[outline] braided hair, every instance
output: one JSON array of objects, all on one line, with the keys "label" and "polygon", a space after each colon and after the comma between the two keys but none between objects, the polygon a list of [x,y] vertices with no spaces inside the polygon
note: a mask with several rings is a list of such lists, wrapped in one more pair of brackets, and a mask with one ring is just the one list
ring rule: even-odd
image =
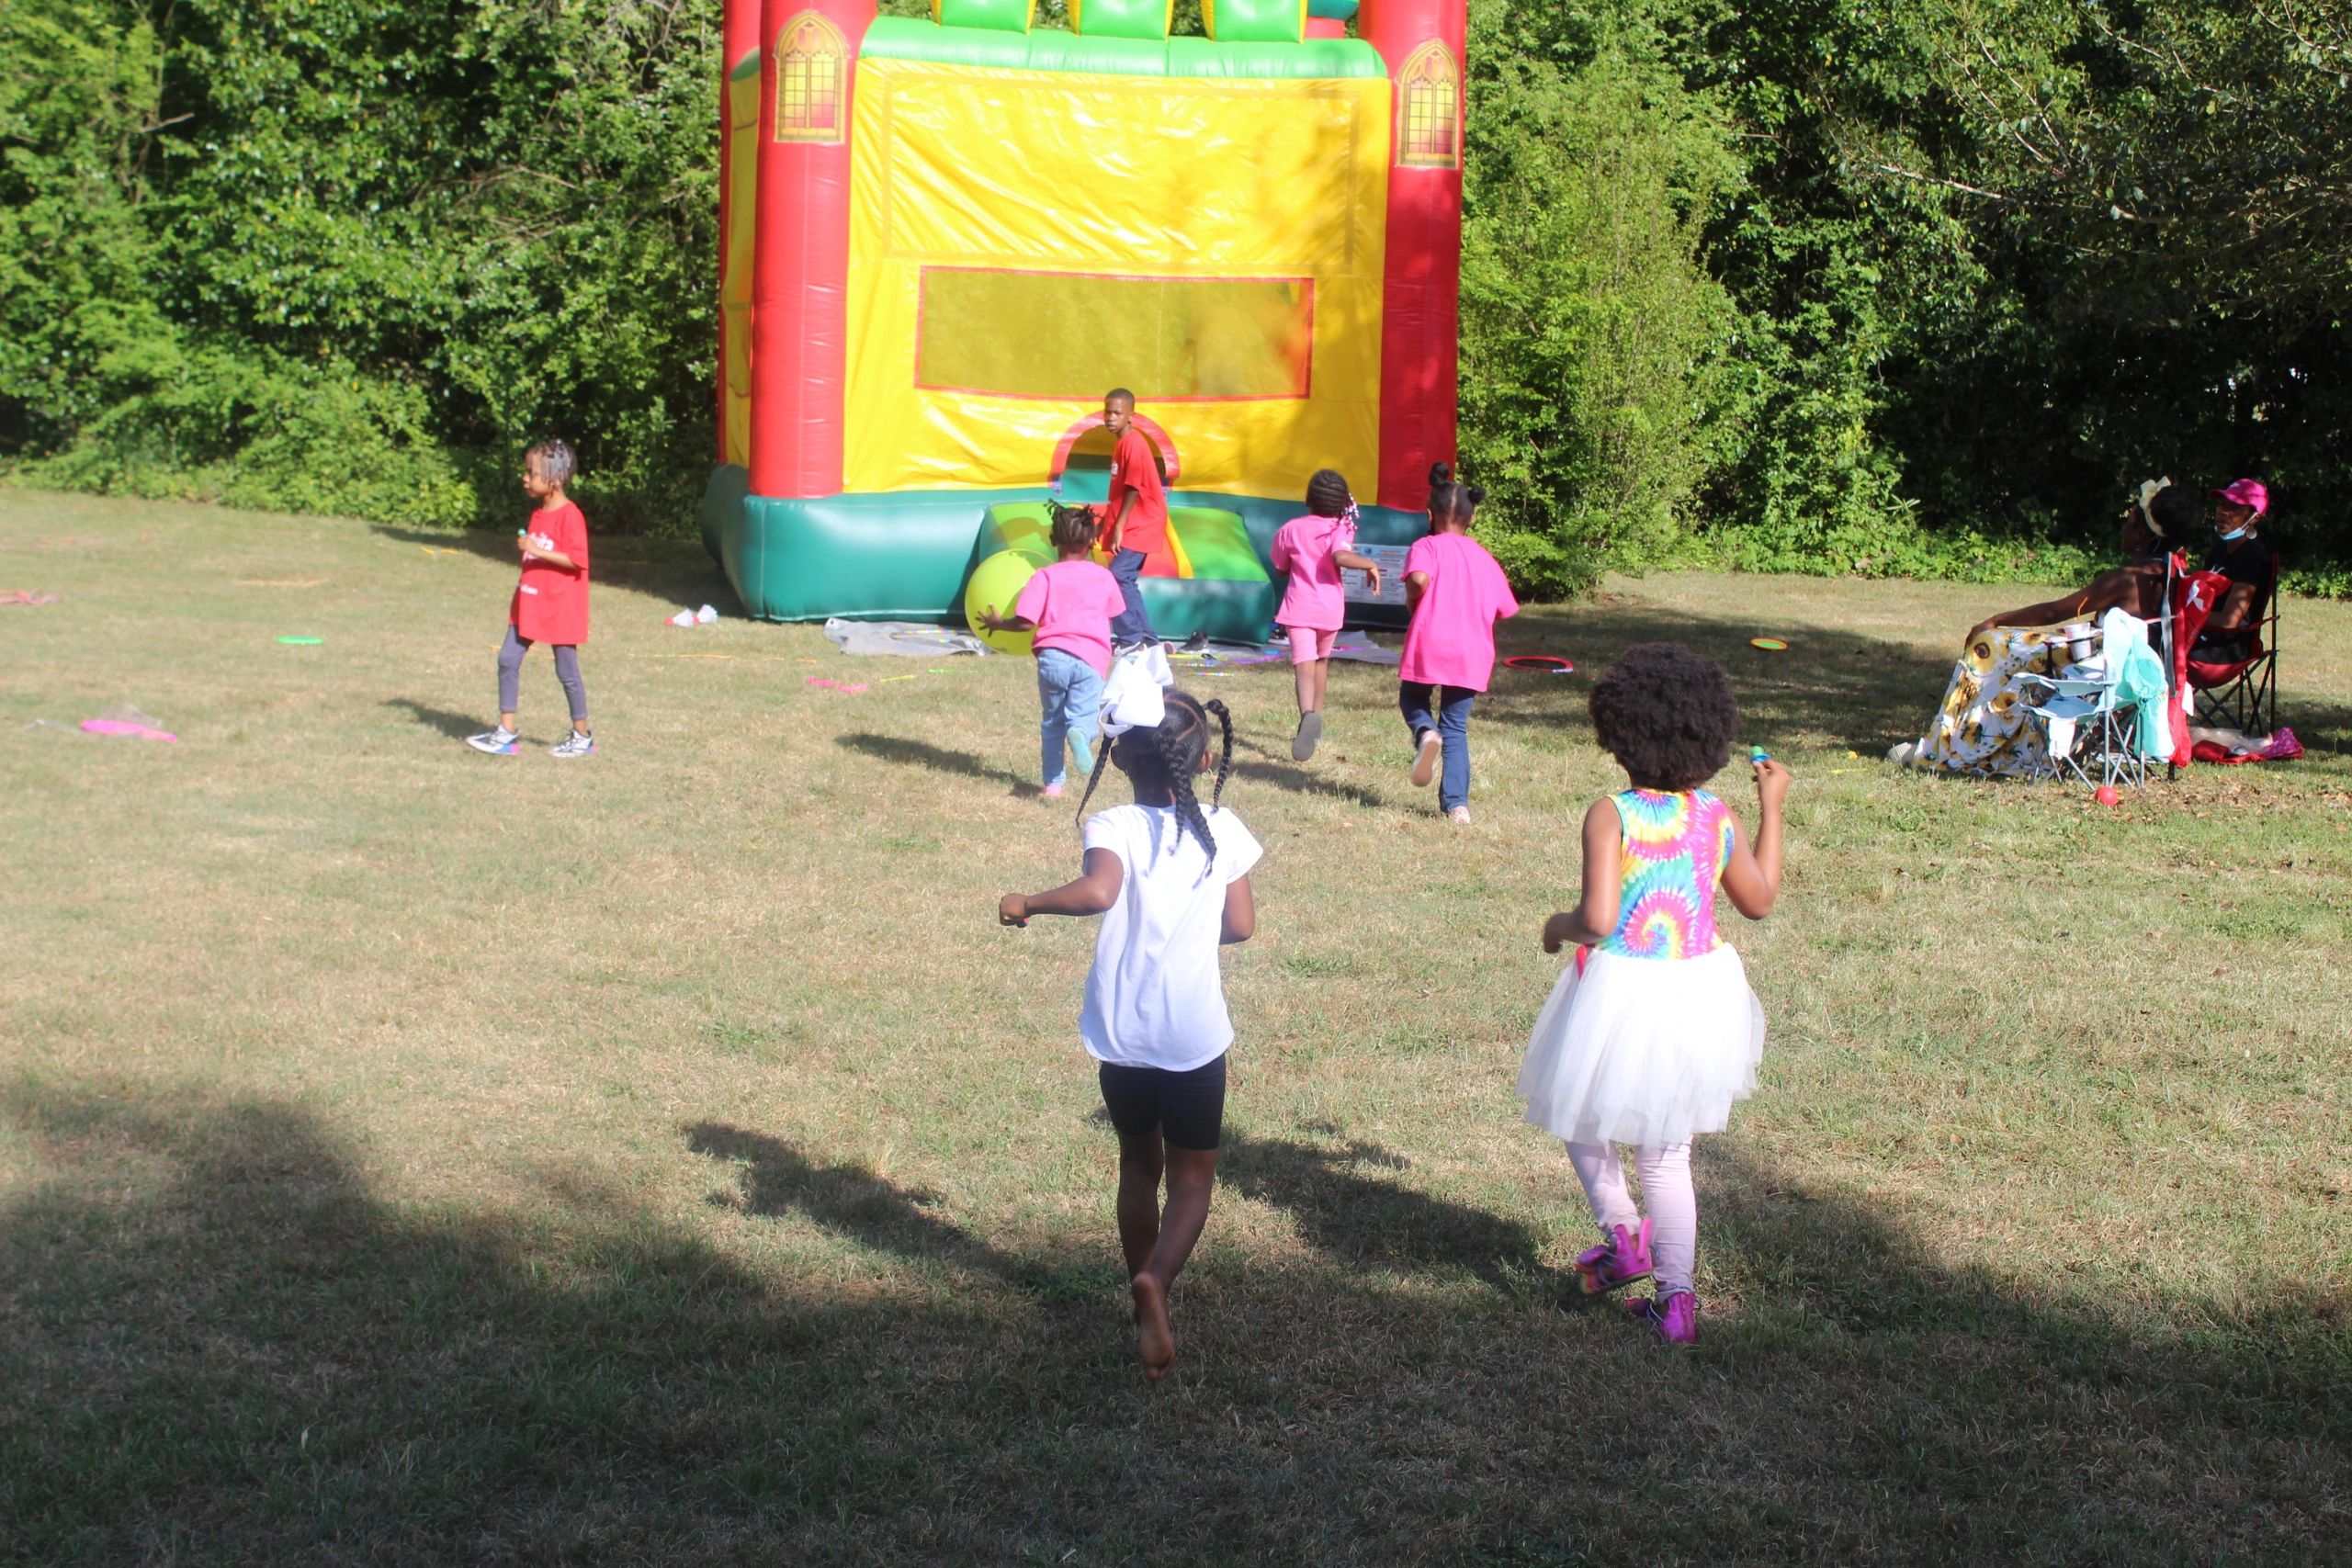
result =
[{"label": "braided hair", "polygon": [[1335,469],[1325,468],[1317,470],[1309,480],[1306,492],[1306,502],[1313,514],[1334,518],[1343,516],[1352,502],[1352,496],[1344,476]]},{"label": "braided hair", "polygon": [[[1209,865],[1213,866],[1216,846],[1193,786],[1208,743],[1208,717],[1214,714],[1222,731],[1210,808],[1217,808],[1233,766],[1233,729],[1230,713],[1224,702],[1213,698],[1204,703],[1172,687],[1164,693],[1164,713],[1159,726],[1149,731],[1131,730],[1125,733],[1148,741],[1149,750],[1130,749],[1125,765],[1131,776],[1149,784],[1163,784],[1171,795],[1181,831],[1189,830],[1204,849]],[[1108,761],[1114,740],[1102,745],[1077,812],[1080,822]]]},{"label": "braided hair", "polygon": [[537,462],[542,479],[560,489],[569,484],[576,472],[576,459],[572,449],[565,441],[555,439],[535,445],[526,453],[526,462]]},{"label": "braided hair", "polygon": [[1071,552],[1093,546],[1099,530],[1092,509],[1082,506],[1067,506],[1050,501],[1047,504],[1051,521],[1049,539],[1058,552]]}]

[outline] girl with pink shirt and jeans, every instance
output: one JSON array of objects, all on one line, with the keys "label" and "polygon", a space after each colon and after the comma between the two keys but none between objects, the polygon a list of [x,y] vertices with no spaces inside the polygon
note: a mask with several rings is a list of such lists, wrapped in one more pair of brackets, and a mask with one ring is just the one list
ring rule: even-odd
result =
[{"label": "girl with pink shirt and jeans", "polygon": [[1023,589],[1009,617],[991,605],[983,610],[982,622],[994,631],[1034,630],[1042,714],[1040,737],[1043,795],[1057,799],[1065,790],[1065,743],[1083,774],[1094,772],[1093,750],[1104,678],[1112,659],[1112,625],[1125,608],[1123,592],[1113,573],[1089,558],[1095,540],[1095,521],[1087,508],[1056,507],[1051,535],[1059,559],[1034,573]]},{"label": "girl with pink shirt and jeans", "polygon": [[1320,739],[1330,651],[1344,620],[1345,604],[1342,568],[1366,572],[1373,593],[1380,590],[1378,565],[1353,550],[1357,511],[1343,475],[1326,468],[1312,475],[1305,497],[1310,512],[1283,525],[1272,541],[1271,558],[1275,569],[1291,574],[1276,620],[1287,633],[1295,672],[1300,722],[1291,748],[1295,761],[1310,759]]},{"label": "girl with pink shirt and jeans", "polygon": [[1441,463],[1431,468],[1430,534],[1415,543],[1407,554],[1402,571],[1410,618],[1400,662],[1399,705],[1417,748],[1410,778],[1416,786],[1427,786],[1442,759],[1439,802],[1447,818],[1458,823],[1469,822],[1470,760],[1466,730],[1475,697],[1487,688],[1495,659],[1494,625],[1520,607],[1498,562],[1467,534],[1484,490],[1454,482],[1450,466]]}]

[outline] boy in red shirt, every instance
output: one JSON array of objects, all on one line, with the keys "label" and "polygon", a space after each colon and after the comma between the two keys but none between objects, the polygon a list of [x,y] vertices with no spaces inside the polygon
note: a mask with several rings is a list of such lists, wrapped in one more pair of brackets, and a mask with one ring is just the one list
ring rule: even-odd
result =
[{"label": "boy in red shirt", "polygon": [[1168,526],[1167,499],[1151,443],[1134,424],[1135,398],[1123,387],[1106,393],[1103,402],[1103,423],[1115,439],[1107,502],[1102,511],[1102,547],[1110,555],[1109,569],[1119,586],[1125,608],[1112,624],[1113,637],[1121,650],[1156,641],[1139,591],[1138,581],[1148,555],[1165,550]]},{"label": "boy in red shirt", "polygon": [[573,732],[550,751],[559,759],[594,754],[585,693],[575,650],[587,638],[589,558],[584,516],[564,491],[575,470],[575,457],[566,442],[553,441],[531,447],[525,459],[524,490],[539,503],[528,528],[517,531],[523,573],[510,604],[510,625],[498,658],[500,723],[495,729],[468,737],[468,743],[481,751],[507,755],[516,751],[519,670],[533,642],[551,643],[556,671],[568,700]]}]

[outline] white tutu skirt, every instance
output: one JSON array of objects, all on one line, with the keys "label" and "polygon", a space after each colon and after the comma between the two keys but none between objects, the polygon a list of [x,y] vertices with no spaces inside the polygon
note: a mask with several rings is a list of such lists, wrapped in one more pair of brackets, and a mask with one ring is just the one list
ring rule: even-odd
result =
[{"label": "white tutu skirt", "polygon": [[1573,963],[1563,974],[1534,1024],[1518,1088],[1528,1121],[1569,1142],[1659,1147],[1726,1127],[1732,1104],[1754,1093],[1766,1025],[1736,952],[1725,944],[1701,957],[1679,960],[1633,958],[1593,950],[1580,972]]}]

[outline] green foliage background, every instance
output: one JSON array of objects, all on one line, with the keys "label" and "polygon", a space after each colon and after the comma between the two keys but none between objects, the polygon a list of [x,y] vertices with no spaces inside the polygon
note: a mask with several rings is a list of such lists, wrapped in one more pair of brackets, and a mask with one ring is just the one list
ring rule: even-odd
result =
[{"label": "green foliage background", "polygon": [[[1766,570],[1961,577],[2072,574],[2106,550],[2127,484],[2154,472],[2205,483],[2252,471],[2273,481],[2279,533],[2308,587],[2343,585],[2352,535],[2341,501],[2351,446],[2352,162],[2338,133],[2352,105],[2352,0],[2250,7],[2225,0],[1473,0],[1463,332],[1463,467],[1493,491],[1486,531],[1524,588],[1572,593],[1607,570],[1705,561]],[[685,531],[712,453],[718,0],[0,0],[0,468],[18,480],[463,526],[509,511],[520,446],[547,432],[575,441],[600,526]]]}]

